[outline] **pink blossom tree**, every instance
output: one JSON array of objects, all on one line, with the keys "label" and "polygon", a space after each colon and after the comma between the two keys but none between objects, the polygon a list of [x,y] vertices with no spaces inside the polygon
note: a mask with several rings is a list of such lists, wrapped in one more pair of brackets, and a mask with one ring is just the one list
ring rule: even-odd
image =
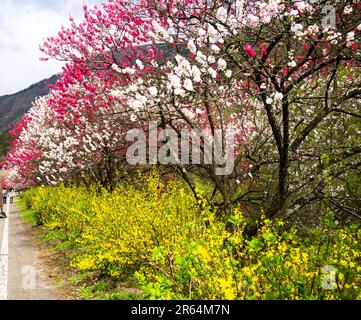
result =
[{"label": "pink blossom tree", "polygon": [[[160,127],[205,129],[214,134],[216,129],[221,128],[227,138],[227,127],[236,138],[235,169],[228,177],[215,175],[216,165],[203,163],[186,165],[181,163],[170,166],[171,170],[176,169],[196,194],[197,175],[213,187],[209,197],[215,205],[224,208],[240,204],[253,215],[263,208],[268,217],[282,216],[289,217],[317,208],[326,197],[331,207],[354,217],[359,217],[352,195],[353,191],[346,181],[360,170],[359,118],[358,103],[361,94],[359,78],[360,66],[360,24],[361,6],[350,0],[332,1],[286,1],[274,0],[262,1],[142,0],[135,5],[131,1],[109,0],[100,7],[84,8],[84,20],[79,24],[72,23],[70,29],[62,28],[58,35],[45,41],[42,51],[49,57],[69,62],[62,80],[54,90],[48,104],[58,120],[67,128],[69,136],[78,141],[83,134],[77,133],[80,127],[93,132],[95,123],[104,117],[121,113],[124,121],[113,120],[109,130],[120,139],[130,126],[145,128],[148,120],[157,120]],[[26,150],[30,163],[41,156],[36,151]],[[89,160],[87,168],[99,165],[94,159],[81,156],[80,163],[85,159]],[[114,101],[121,106],[121,111],[113,111]],[[72,161],[79,170],[86,172],[77,162]],[[78,114],[87,114],[84,121]]]},{"label": "pink blossom tree", "polygon": [[[64,72],[62,80],[58,82],[49,95],[37,99],[30,110],[16,126],[12,132],[14,139],[14,145],[7,157],[8,163],[7,168],[15,177],[28,179],[30,183],[55,184],[62,181],[66,183],[82,182],[88,184],[96,182],[111,189],[115,187],[117,181],[124,173],[118,171],[122,165],[118,162],[125,162],[125,145],[126,123],[130,123],[129,116],[121,100],[114,97],[107,91],[106,86],[100,79],[78,74],[77,81],[67,79],[70,73]],[[123,123],[123,127],[119,127],[118,123]]]}]

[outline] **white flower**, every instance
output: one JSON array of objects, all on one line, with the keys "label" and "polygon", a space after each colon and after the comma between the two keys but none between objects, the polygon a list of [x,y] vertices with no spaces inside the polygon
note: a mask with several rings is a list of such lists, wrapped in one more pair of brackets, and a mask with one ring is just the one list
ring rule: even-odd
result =
[{"label": "white flower", "polygon": [[357,27],[357,30],[361,31],[361,25],[360,23]]},{"label": "white flower", "polygon": [[191,120],[192,120],[196,117],[195,116],[194,112],[186,108],[182,110],[185,116]]},{"label": "white flower", "polygon": [[176,88],[174,91],[175,96],[176,95],[179,95],[183,97],[184,97],[186,93],[185,90],[184,90],[180,88]]},{"label": "white flower", "polygon": [[193,40],[191,38],[188,42],[187,47],[191,53],[196,53],[197,49],[197,48]]},{"label": "white flower", "polygon": [[202,114],[203,113],[201,109],[198,108],[195,110],[196,114]]},{"label": "white flower", "polygon": [[227,21],[227,11],[224,7],[220,7],[217,11],[217,12],[216,16],[218,20],[224,23]]},{"label": "white flower", "polygon": [[123,93],[119,90],[113,90],[109,93],[114,97],[118,98],[122,98],[123,97]]},{"label": "white flower", "polygon": [[184,82],[184,88],[189,91],[193,91],[194,87],[193,89],[193,84],[191,80],[190,79],[186,79]]},{"label": "white flower", "polygon": [[353,9],[351,5],[349,5],[345,7],[344,10],[344,14],[348,14],[352,13]]},{"label": "white flower", "polygon": [[216,45],[213,44],[211,47],[211,50],[216,53],[219,53],[220,52],[220,48]]},{"label": "white flower", "polygon": [[209,56],[208,58],[208,62],[211,64],[215,63],[216,60],[214,56]]},{"label": "white flower", "polygon": [[218,69],[221,70],[225,70],[227,67],[227,62],[222,58],[221,57],[218,61]]},{"label": "white flower", "polygon": [[199,82],[203,81],[201,79],[201,73],[198,67],[196,66],[192,66],[192,75],[195,82]]},{"label": "white flower", "polygon": [[302,35],[303,25],[299,23],[294,23],[296,24],[292,24],[291,28],[291,32],[292,32],[297,36],[298,36]]},{"label": "white flower", "polygon": [[206,56],[200,51],[198,51],[196,55],[196,61],[202,64],[204,64],[208,61],[206,61]]},{"label": "white flower", "polygon": [[141,101],[135,100],[130,103],[130,107],[135,111],[137,112],[138,111],[142,109],[143,109],[144,105]]},{"label": "white flower", "polygon": [[264,83],[263,82],[260,86],[261,89],[266,89],[266,84]]},{"label": "white flower", "polygon": [[137,85],[135,84],[133,84],[129,86],[129,91],[132,92],[136,92],[138,89]]},{"label": "white flower", "polygon": [[334,33],[328,36],[326,40],[330,41],[333,44],[337,44],[339,39],[340,38],[342,34],[340,33],[336,33],[338,32]]},{"label": "white flower", "polygon": [[176,60],[178,64],[182,64],[181,63],[184,59],[184,57],[178,54],[175,56],[175,60]]},{"label": "white flower", "polygon": [[137,120],[137,116],[134,114],[133,113],[130,117],[130,120],[134,122],[135,121]]},{"label": "white flower", "polygon": [[294,60],[293,60],[289,62],[288,65],[288,66],[292,67],[296,67],[297,65],[296,61]]},{"label": "white flower", "polygon": [[268,2],[268,6],[265,2],[264,5],[264,12],[267,14],[273,15],[279,13],[279,11],[283,8],[280,2],[282,1],[278,0],[269,0]]},{"label": "white flower", "polygon": [[231,77],[233,73],[232,70],[227,70],[225,74],[226,77],[229,78]]},{"label": "white flower", "polygon": [[172,86],[175,88],[181,88],[181,81],[179,77],[176,75],[172,74],[168,76]]},{"label": "white flower", "polygon": [[218,32],[212,25],[208,24],[208,33],[210,36],[211,37],[216,37],[220,34]]},{"label": "white flower", "polygon": [[295,9],[291,10],[289,14],[292,16],[298,16],[299,15],[299,11]]},{"label": "white flower", "polygon": [[281,101],[283,98],[283,94],[281,92],[277,92],[274,96],[274,99],[277,101]]},{"label": "white flower", "polygon": [[215,79],[217,77],[217,73],[215,69],[214,71],[214,69],[210,67],[209,69],[208,67],[208,72],[212,77],[213,78]]},{"label": "white flower", "polygon": [[152,25],[154,29],[155,32],[160,32],[158,31],[162,28],[161,27],[156,20],[152,20]]},{"label": "white flower", "polygon": [[128,74],[133,75],[135,72],[136,71],[132,68],[128,68],[130,67],[123,69],[122,72],[124,74]]},{"label": "white flower", "polygon": [[262,16],[262,20],[261,18],[263,24],[267,24],[271,22],[272,18],[271,15],[266,15]]},{"label": "white flower", "polygon": [[311,36],[316,35],[319,31],[319,27],[316,25],[312,25],[310,26],[309,26],[307,30],[307,34]]},{"label": "white flower", "polygon": [[348,33],[347,34],[346,41],[349,42],[354,40],[355,33],[352,31]]},{"label": "white flower", "polygon": [[156,97],[158,93],[158,91],[156,87],[154,86],[153,86],[148,89],[148,90],[151,96]]},{"label": "white flower", "polygon": [[119,73],[123,72],[122,71],[120,67],[116,64],[112,64],[111,68],[115,71]]},{"label": "white flower", "polygon": [[257,27],[258,23],[259,23],[259,19],[256,15],[250,14],[247,15],[247,20],[250,27],[253,28]]},{"label": "white flower", "polygon": [[144,67],[143,63],[139,60],[137,58],[136,63],[139,69],[143,69]]},{"label": "white flower", "polygon": [[199,36],[202,37],[206,35],[207,33],[203,28],[199,28],[198,31]]},{"label": "white flower", "polygon": [[301,11],[303,11],[305,9],[306,5],[303,1],[300,1],[296,3],[296,7]]},{"label": "white flower", "polygon": [[269,106],[270,105],[273,103],[273,99],[270,97],[269,96],[266,100],[266,102]]},{"label": "white flower", "polygon": [[[176,35],[177,32],[175,28],[171,27],[170,26],[167,30],[168,34],[172,36],[175,35]],[[172,23],[170,20],[167,22],[171,24]]]}]

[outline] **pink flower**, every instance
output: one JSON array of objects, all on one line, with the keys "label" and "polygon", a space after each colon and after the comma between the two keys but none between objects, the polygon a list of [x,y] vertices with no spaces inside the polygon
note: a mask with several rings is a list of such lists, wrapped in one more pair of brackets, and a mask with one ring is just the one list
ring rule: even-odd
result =
[{"label": "pink flower", "polygon": [[245,44],[243,48],[246,53],[251,57],[253,58],[257,55],[256,52],[250,44]]},{"label": "pink flower", "polygon": [[260,48],[260,53],[265,56],[267,56],[267,52],[268,46],[265,44],[264,43],[261,49]]},{"label": "pink flower", "polygon": [[359,44],[356,42],[354,42],[351,47],[353,48],[351,49],[358,49],[359,48]]}]

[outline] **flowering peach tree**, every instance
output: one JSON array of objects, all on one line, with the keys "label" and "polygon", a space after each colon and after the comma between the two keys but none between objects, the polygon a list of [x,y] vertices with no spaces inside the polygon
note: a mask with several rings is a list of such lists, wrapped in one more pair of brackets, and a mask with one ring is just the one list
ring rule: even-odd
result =
[{"label": "flowering peach tree", "polygon": [[[39,183],[51,183],[83,177],[85,181],[100,181],[114,186],[127,168],[125,158],[127,145],[126,132],[132,128],[145,129],[150,121],[157,121],[158,130],[171,128],[181,137],[182,128],[207,132],[200,137],[201,153],[206,154],[207,140],[219,130],[223,133],[221,149],[217,150],[223,158],[229,136],[234,140],[233,167],[227,175],[216,175],[217,163],[203,160],[196,163],[179,161],[161,166],[165,171],[179,173],[197,196],[197,182],[201,177],[211,188],[208,198],[216,206],[227,209],[234,205],[240,205],[251,214],[263,209],[268,217],[279,215],[290,217],[326,202],[335,209],[354,218],[360,218],[358,211],[360,195],[354,186],[360,171],[360,123],[359,100],[361,96],[360,81],[360,62],[361,4],[350,0],[328,1],[324,0],[296,1],[267,0],[263,1],[177,0],[145,0],[141,1],[109,0],[91,9],[84,5],[84,20],[77,25],[71,18],[70,28],[63,27],[57,35],[46,40],[40,49],[47,57],[67,62],[62,78],[47,97],[40,98],[14,131],[15,143],[8,157],[8,166],[13,174]],[[169,140],[156,141],[159,148]]]}]

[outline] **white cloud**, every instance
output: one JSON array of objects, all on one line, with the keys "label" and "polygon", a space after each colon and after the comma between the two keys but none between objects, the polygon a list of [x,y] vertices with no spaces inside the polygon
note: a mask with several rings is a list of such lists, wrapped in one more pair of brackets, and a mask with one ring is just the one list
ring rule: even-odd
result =
[{"label": "white cloud", "polygon": [[[16,92],[25,88],[32,84],[61,71],[62,63],[52,60],[45,62],[39,61],[39,57],[43,56],[39,49],[39,45],[42,44],[44,38],[55,35],[59,30],[61,25],[67,25],[69,13],[77,20],[81,19],[83,0],[68,0],[62,1],[56,0],[50,1],[46,0],[2,0],[0,11],[0,95],[9,94]],[[85,2],[91,4],[100,2],[100,0],[89,0]]]}]

